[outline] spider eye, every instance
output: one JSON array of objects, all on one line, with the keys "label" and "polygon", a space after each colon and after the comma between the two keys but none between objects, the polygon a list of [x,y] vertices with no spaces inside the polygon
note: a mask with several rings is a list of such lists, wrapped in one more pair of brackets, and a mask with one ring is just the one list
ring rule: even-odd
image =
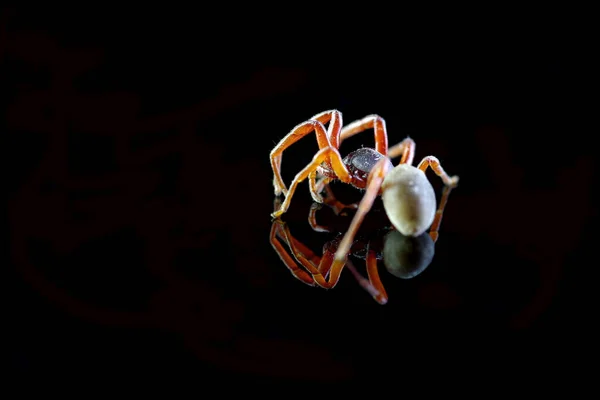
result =
[{"label": "spider eye", "polygon": [[406,236],[402,234],[397,230],[393,230],[387,234],[384,239],[383,260],[386,269],[394,276],[404,279],[409,279],[415,277],[428,267],[432,260],[435,252],[434,242],[428,233],[424,233],[416,237]]}]

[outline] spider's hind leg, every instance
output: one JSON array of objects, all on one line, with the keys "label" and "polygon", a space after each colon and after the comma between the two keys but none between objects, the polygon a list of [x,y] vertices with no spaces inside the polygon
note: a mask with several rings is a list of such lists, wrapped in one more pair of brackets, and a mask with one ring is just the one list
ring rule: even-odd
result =
[{"label": "spider's hind leg", "polygon": [[417,168],[425,172],[430,166],[438,176],[442,179],[443,183],[447,186],[454,187],[458,184],[459,178],[457,175],[450,177],[445,171],[442,167],[441,164],[437,158],[433,156],[427,156],[420,162]]},{"label": "spider's hind leg", "polygon": [[405,164],[412,165],[414,159],[415,149],[416,145],[413,139],[407,137],[399,143],[393,146],[388,149],[388,157],[391,159],[401,156],[400,164]]}]

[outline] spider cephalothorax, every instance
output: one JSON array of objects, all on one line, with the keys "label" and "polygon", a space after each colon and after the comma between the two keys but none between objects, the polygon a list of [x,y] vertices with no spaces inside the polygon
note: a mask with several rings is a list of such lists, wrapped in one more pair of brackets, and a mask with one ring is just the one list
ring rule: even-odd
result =
[{"label": "spider cephalothorax", "polygon": [[[380,160],[385,158],[386,156],[371,148],[364,147],[357,150],[350,152],[342,161],[349,173],[351,180],[349,183],[360,189],[365,189],[367,185],[367,181],[369,173]],[[335,172],[325,161],[317,169],[317,173],[333,180],[338,178]]]}]

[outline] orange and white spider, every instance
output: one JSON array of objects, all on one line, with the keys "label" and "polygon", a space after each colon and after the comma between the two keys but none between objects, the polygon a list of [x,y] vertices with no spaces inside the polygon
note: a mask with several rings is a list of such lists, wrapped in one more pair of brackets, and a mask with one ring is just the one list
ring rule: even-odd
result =
[{"label": "orange and white spider", "polygon": [[[279,210],[272,213],[272,217],[277,218],[287,211],[298,184],[308,177],[311,196],[317,202],[322,203],[323,199],[320,193],[325,185],[333,180],[339,180],[365,191],[349,228],[337,249],[329,278],[336,282],[344,265],[354,238],[365,216],[370,210],[377,196],[381,195],[385,211],[392,225],[405,236],[418,236],[431,226],[436,216],[436,198],[434,189],[424,173],[430,166],[446,186],[455,187],[459,181],[458,176],[448,176],[435,156],[425,156],[416,168],[412,165],[414,157],[415,143],[411,138],[406,138],[395,146],[388,148],[388,140],[385,120],[377,115],[370,115],[343,127],[342,114],[337,110],[330,110],[318,114],[293,128],[273,149],[270,154],[270,160],[274,175],[273,183],[275,195],[284,194],[285,198]],[[281,171],[282,154],[285,149],[311,132],[315,132],[319,148],[312,161],[295,176],[288,190],[282,180]],[[374,129],[375,148],[361,148],[350,153],[343,160],[338,150],[343,140],[369,129]],[[393,166],[391,159],[401,155],[398,165]]]}]

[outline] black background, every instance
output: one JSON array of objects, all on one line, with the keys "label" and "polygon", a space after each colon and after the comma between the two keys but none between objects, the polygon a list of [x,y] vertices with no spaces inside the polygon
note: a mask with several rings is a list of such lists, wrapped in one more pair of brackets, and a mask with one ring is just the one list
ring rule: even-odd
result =
[{"label": "black background", "polygon": [[[358,381],[374,386],[383,380],[492,371],[502,364],[502,377],[539,371],[563,374],[577,368],[565,360],[589,355],[591,280],[585,277],[591,266],[592,220],[597,214],[592,187],[597,168],[588,136],[595,133],[584,117],[590,112],[586,23],[565,16],[509,18],[486,12],[459,20],[443,14],[416,14],[378,9],[330,9],[277,11],[276,16],[255,8],[240,9],[232,5],[217,9],[35,9],[5,8],[1,15],[1,82],[8,205],[9,314],[13,370],[26,373],[81,373],[110,381],[116,376],[190,376],[200,384],[223,378],[228,382],[268,381],[310,385]],[[409,135],[416,141],[416,162],[428,154],[437,156],[449,174],[461,176],[460,185],[450,195],[433,263],[417,278],[401,281],[380,268],[390,303],[379,306],[345,271],[337,288],[328,291],[303,285],[289,274],[268,241],[274,200],[268,152],[293,126],[326,109],[342,110],[345,123],[375,113],[386,119],[390,145]],[[311,231],[306,221],[311,202],[306,183],[302,183],[284,219],[296,237],[317,252],[333,236]],[[287,183],[318,149],[312,135],[283,153],[283,174]],[[373,141],[370,131],[343,143],[342,154]],[[321,210],[320,220],[343,227],[348,219]],[[438,194],[442,188],[439,178],[427,172]]]}]

